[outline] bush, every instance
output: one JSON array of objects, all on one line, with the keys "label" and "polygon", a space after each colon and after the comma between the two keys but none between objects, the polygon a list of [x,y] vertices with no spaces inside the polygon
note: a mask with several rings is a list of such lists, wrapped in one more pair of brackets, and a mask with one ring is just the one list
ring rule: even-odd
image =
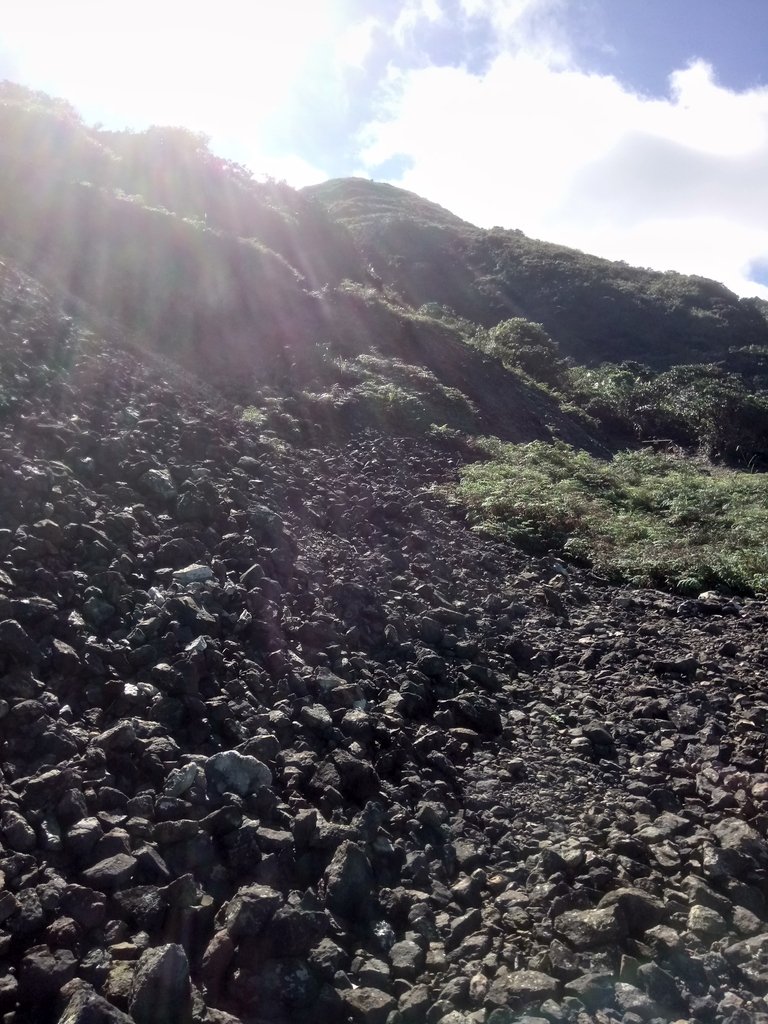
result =
[{"label": "bush", "polygon": [[621,364],[604,364],[596,368],[574,367],[568,370],[564,395],[601,423],[606,430],[620,438],[663,439],[698,450],[709,458],[722,459],[743,464],[768,458],[768,394],[749,390],[740,375],[726,372],[717,364],[678,365],[658,374],[638,363],[626,362]]},{"label": "bush", "polygon": [[591,565],[611,579],[694,592],[719,585],[744,593],[768,591],[768,541],[764,526],[768,512],[768,476],[715,467],[705,461],[643,451],[617,453],[611,461],[601,461],[560,442],[552,445],[541,442],[519,445],[485,441],[487,461],[465,467],[457,491],[476,527],[537,551],[555,551]]},{"label": "bush", "polygon": [[303,397],[307,407],[307,417],[315,416],[321,423],[333,418],[336,429],[357,430],[372,426],[407,434],[424,433],[434,424],[447,425],[462,432],[475,429],[476,409],[463,393],[445,385],[427,368],[406,363],[398,359],[365,353],[354,359],[338,359],[329,364],[328,390],[322,393],[305,392]]},{"label": "bush", "polygon": [[256,406],[251,405],[244,408],[240,415],[240,421],[254,427],[258,427],[263,425],[267,419],[267,413]]},{"label": "bush", "polygon": [[555,386],[562,382],[566,369],[566,362],[561,356],[557,343],[547,334],[542,325],[519,317],[505,320],[488,330],[479,331],[474,341],[484,351],[499,358],[507,369],[520,370],[535,380]]}]

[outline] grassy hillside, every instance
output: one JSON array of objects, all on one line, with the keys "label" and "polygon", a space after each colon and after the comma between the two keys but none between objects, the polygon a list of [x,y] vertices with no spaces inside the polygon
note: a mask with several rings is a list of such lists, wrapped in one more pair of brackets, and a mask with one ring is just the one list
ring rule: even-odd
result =
[{"label": "grassy hillside", "polygon": [[461,316],[486,327],[517,315],[543,324],[565,353],[582,362],[634,360],[661,367],[680,363],[727,358],[730,349],[768,345],[768,326],[756,300],[743,300],[715,281],[673,273],[664,274],[602,259],[568,248],[528,238],[519,231],[497,228],[487,231],[473,227],[422,198],[388,185],[347,178],[304,189],[304,193],[326,206],[333,216],[340,217],[383,282],[416,307],[432,302],[447,306]]}]

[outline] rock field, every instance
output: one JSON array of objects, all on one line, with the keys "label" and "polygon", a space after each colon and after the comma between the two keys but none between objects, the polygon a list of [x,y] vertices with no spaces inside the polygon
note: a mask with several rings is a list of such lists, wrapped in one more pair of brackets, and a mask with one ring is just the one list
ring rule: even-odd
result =
[{"label": "rock field", "polygon": [[578,569],[476,536],[435,486],[455,480],[460,455],[425,440],[367,434],[305,450],[238,420],[215,396],[169,367],[84,334],[31,282],[0,266],[0,1015],[5,1023],[135,1024],[555,1024],[559,1022],[768,1022],[768,805],[766,604],[709,595],[690,601],[656,591],[617,589]]}]

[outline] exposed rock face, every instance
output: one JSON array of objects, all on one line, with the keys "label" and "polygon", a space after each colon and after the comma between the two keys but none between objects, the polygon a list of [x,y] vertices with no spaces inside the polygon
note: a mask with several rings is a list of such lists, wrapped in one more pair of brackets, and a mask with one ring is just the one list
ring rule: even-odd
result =
[{"label": "exposed rock face", "polygon": [[429,485],[453,479],[461,455],[449,448],[373,434],[303,450],[234,420],[213,394],[131,354],[63,330],[56,310],[28,283],[5,272],[0,293],[0,341],[4,410],[0,419],[0,1009],[8,1022],[207,1021],[216,1024],[510,1022],[766,1021],[768,987],[766,606],[759,601],[680,601],[657,591],[611,589],[585,572],[474,535]]}]

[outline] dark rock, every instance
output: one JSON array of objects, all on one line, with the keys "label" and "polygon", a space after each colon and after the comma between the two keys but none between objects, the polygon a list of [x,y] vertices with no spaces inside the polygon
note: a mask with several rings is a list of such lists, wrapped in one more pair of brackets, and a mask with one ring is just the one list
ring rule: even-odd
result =
[{"label": "dark rock", "polygon": [[6,619],[0,622],[0,655],[4,654],[17,663],[22,664],[34,663],[40,659],[41,653],[37,645],[23,628],[19,622],[14,619]]},{"label": "dark rock", "polygon": [[238,966],[234,971],[228,989],[229,996],[245,1008],[255,1005],[270,1006],[272,1014],[280,1019],[281,1011],[296,1014],[302,1011],[306,1013],[318,998],[320,986],[304,960],[287,957],[261,961],[258,965],[251,964]]},{"label": "dark rock", "polygon": [[0,829],[6,842],[11,849],[23,852],[30,852],[36,848],[37,840],[35,832],[22,815],[13,809],[9,809],[4,812],[0,821]]},{"label": "dark rock", "polygon": [[325,936],[329,929],[329,923],[326,915],[315,911],[302,910],[291,907],[283,907],[277,911],[270,921],[268,928],[259,945],[265,956],[306,957],[317,943]]},{"label": "dark rock", "polygon": [[614,998],[617,1009],[625,1015],[630,1014],[636,1015],[636,1019],[643,1020],[649,1020],[660,1016],[660,1007],[644,992],[632,985],[624,982],[617,982],[614,989]]},{"label": "dark rock", "polygon": [[346,841],[338,848],[325,873],[325,882],[328,906],[337,915],[354,920],[363,920],[368,917],[372,909],[373,885],[373,875],[369,860],[361,848],[352,842]]},{"label": "dark rock", "polygon": [[10,1012],[16,1009],[18,1002],[18,983],[17,978],[12,974],[6,973],[0,976],[0,1010]]},{"label": "dark rock", "polygon": [[420,974],[425,962],[425,954],[421,947],[411,940],[404,940],[393,945],[389,952],[392,975],[397,978],[404,978],[411,981],[415,980]]},{"label": "dark rock", "polygon": [[727,851],[731,851],[758,863],[763,867],[768,866],[768,844],[755,829],[745,822],[737,818],[727,817],[711,826],[711,831],[720,844],[721,848]]},{"label": "dark rock", "polygon": [[449,934],[446,943],[446,950],[450,951],[456,948],[470,935],[480,927],[482,918],[479,910],[475,908],[456,918],[451,922]]},{"label": "dark rock", "polygon": [[533,1002],[540,1002],[556,995],[559,987],[555,979],[539,971],[529,970],[510,971],[502,966],[493,979],[486,996],[486,1006],[491,1009],[495,1007],[505,1007],[522,1008]]},{"label": "dark rock", "polygon": [[131,881],[136,871],[137,861],[135,857],[125,853],[119,853],[101,861],[82,873],[83,879],[87,885],[102,892],[110,892],[123,887]]},{"label": "dark rock", "polygon": [[346,1009],[353,1021],[363,1024],[386,1024],[389,1014],[397,1008],[397,1002],[392,996],[375,988],[364,987],[346,990],[341,993]]},{"label": "dark rock", "polygon": [[221,794],[229,792],[244,796],[254,792],[259,786],[271,786],[273,777],[268,767],[254,757],[232,750],[215,754],[206,761],[205,772],[211,792]]},{"label": "dark rock", "polygon": [[656,1003],[669,1013],[684,1014],[688,1008],[688,1004],[682,993],[681,988],[669,972],[665,970],[654,962],[639,965],[637,972],[637,983],[649,996]]},{"label": "dark rock", "polygon": [[87,931],[101,926],[106,918],[106,903],[101,893],[80,885],[68,884],[61,894],[61,908],[63,912],[72,918]]},{"label": "dark rock", "polygon": [[170,944],[146,950],[140,957],[133,979],[129,1003],[130,1013],[137,1024],[155,1024],[159,1020],[173,1024],[192,1024],[192,996],[187,957],[182,945]]},{"label": "dark rock", "polygon": [[96,817],[85,817],[72,824],[64,836],[64,848],[74,857],[80,859],[88,856],[104,834],[101,824]]},{"label": "dark rock", "polygon": [[337,972],[345,970],[349,964],[349,955],[331,939],[324,938],[309,952],[308,961],[313,971],[325,981],[332,981]]},{"label": "dark rock", "polygon": [[255,938],[264,930],[283,902],[281,895],[273,889],[264,885],[251,885],[240,889],[232,899],[222,908],[217,917],[217,924],[228,932],[235,941],[245,937]]},{"label": "dark rock", "polygon": [[420,1024],[425,1018],[432,1001],[429,988],[426,984],[416,984],[400,997],[397,1008],[403,1024]]},{"label": "dark rock", "polygon": [[660,923],[666,915],[668,909],[661,900],[641,890],[628,888],[621,888],[612,891],[603,896],[599,904],[599,909],[617,908],[626,922],[629,932],[634,935],[641,935],[650,928]]},{"label": "dark rock", "polygon": [[611,973],[591,972],[568,981],[564,988],[564,995],[577,997],[587,1009],[593,1011],[606,1008],[612,1004],[615,979]]},{"label": "dark rock", "polygon": [[204,953],[201,966],[200,976],[206,991],[212,1001],[218,1001],[226,977],[235,956],[236,944],[228,930],[222,929],[216,931],[207,946]]},{"label": "dark rock", "polygon": [[29,949],[22,959],[19,972],[19,998],[21,1002],[39,1006],[49,1005],[51,1001],[55,1000],[63,986],[75,976],[77,962],[72,952],[66,949],[52,950],[46,946],[38,946]]},{"label": "dark rock", "polygon": [[83,615],[90,624],[98,628],[104,625],[108,622],[115,616],[117,609],[111,604],[95,595],[92,595],[83,605]]},{"label": "dark rock", "polygon": [[554,927],[577,951],[613,945],[626,935],[627,927],[624,919],[614,906],[594,910],[578,911],[567,911],[555,919]]},{"label": "dark rock", "polygon": [[176,490],[168,470],[164,469],[153,469],[148,470],[143,475],[138,482],[145,492],[164,501],[169,502],[176,497]]},{"label": "dark rock", "polygon": [[[260,833],[261,829],[257,821],[249,820],[244,820],[240,827],[233,831],[226,833],[221,839],[221,845],[226,851],[226,859],[228,866],[235,877],[243,877],[252,876],[262,857],[262,852],[260,842]],[[192,869],[190,864],[186,870]]]},{"label": "dark rock", "polygon": [[164,920],[168,907],[167,897],[155,886],[139,886],[114,893],[112,900],[115,907],[119,910],[121,918],[128,922],[131,926],[151,933],[160,928]]},{"label": "dark rock", "polygon": [[57,1024],[134,1024],[131,1018],[94,991],[93,986],[78,978],[67,983],[61,990],[60,997],[65,1006],[58,1020]]}]

